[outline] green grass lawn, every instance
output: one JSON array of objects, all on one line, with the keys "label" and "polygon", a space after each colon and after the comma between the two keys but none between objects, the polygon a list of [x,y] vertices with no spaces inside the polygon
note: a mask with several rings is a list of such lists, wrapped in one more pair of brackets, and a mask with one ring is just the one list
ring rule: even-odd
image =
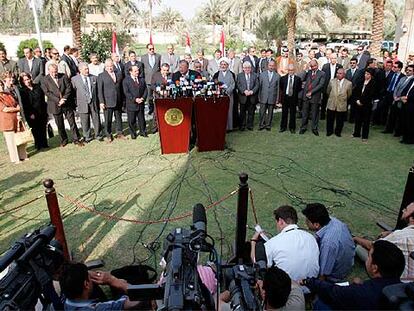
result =
[{"label": "green grass lawn", "polygon": [[[399,144],[397,139],[380,133],[380,129],[372,129],[368,144],[364,144],[358,139],[350,138],[352,127],[347,125],[341,138],[324,136],[324,129],[317,138],[308,131],[305,135],[278,132],[280,114],[276,114],[274,129],[270,132],[234,132],[227,135],[227,149],[222,152],[198,153],[195,149],[190,154],[170,155],[161,156],[158,135],[108,144],[95,141],[83,148],[72,145],[60,149],[57,137],[51,140],[52,149],[36,154],[30,146],[30,161],[17,166],[10,164],[4,142],[0,143],[0,211],[11,209],[43,193],[42,179],[52,178],[59,193],[100,211],[119,217],[143,220],[155,220],[187,213],[197,201],[207,206],[237,188],[239,171],[249,173],[249,184],[254,193],[254,201],[261,227],[275,235],[275,227],[271,212],[281,204],[291,204],[300,212],[306,202],[321,202],[327,205],[331,213],[347,223],[354,234],[375,237],[379,231],[374,221],[381,220],[393,225],[399,208],[408,172],[413,160],[413,147]],[[103,258],[108,269],[135,262],[145,262],[153,266],[159,261],[164,237],[176,226],[188,227],[191,223],[191,217],[176,222],[147,225],[105,219],[74,205],[60,195],[59,200],[69,245],[77,260]],[[49,215],[43,198],[20,209],[0,215],[0,254],[26,232],[47,223]],[[229,257],[234,239],[236,216],[236,195],[207,211],[209,233],[215,239],[218,250],[225,259]],[[363,275],[361,266],[357,266],[353,275]],[[249,226],[254,226],[253,215],[249,211]],[[304,218],[300,213],[300,223],[304,225]],[[321,130],[326,125],[321,121]]]}]

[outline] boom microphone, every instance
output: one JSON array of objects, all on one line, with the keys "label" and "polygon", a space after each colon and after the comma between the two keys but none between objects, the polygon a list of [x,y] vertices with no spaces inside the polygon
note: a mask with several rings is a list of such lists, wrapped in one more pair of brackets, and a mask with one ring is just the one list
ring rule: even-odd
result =
[{"label": "boom microphone", "polygon": [[199,203],[193,206],[193,225],[196,232],[200,232],[201,233],[205,236],[207,233],[207,223],[206,212],[204,206]]},{"label": "boom microphone", "polygon": [[255,246],[255,260],[257,265],[258,265],[259,270],[259,274],[262,278],[263,277],[265,272],[266,272],[267,266],[267,258],[263,241],[259,241]]}]

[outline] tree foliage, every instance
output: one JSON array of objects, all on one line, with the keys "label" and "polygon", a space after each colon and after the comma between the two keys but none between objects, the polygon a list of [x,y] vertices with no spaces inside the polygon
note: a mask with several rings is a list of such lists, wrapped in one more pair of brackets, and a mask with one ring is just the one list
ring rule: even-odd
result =
[{"label": "tree foliage", "polygon": [[260,18],[258,23],[255,29],[255,33],[258,38],[266,42],[268,47],[273,40],[282,40],[286,37],[287,33],[287,27],[283,14],[282,16],[279,12],[275,12],[271,17],[264,17]]},{"label": "tree foliage", "polygon": [[5,45],[0,41],[0,49],[5,49]]},{"label": "tree foliage", "polygon": [[[21,41],[18,46],[17,51],[17,56],[20,58],[24,57],[24,48],[29,48],[34,49],[39,46],[38,40],[35,38],[31,38],[33,39],[29,39]],[[47,48],[51,48],[54,46],[53,45],[50,41],[46,40],[43,40],[42,43],[43,45],[43,49]]]}]

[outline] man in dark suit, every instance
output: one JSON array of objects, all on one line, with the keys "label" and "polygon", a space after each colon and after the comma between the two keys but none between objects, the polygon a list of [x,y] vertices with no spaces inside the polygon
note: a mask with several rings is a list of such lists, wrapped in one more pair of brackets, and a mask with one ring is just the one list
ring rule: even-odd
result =
[{"label": "man in dark suit", "polygon": [[408,144],[414,144],[414,128],[412,125],[414,118],[414,79],[411,79],[411,81],[405,88],[402,92],[401,96],[402,106],[402,139],[399,143]]},{"label": "man in dark suit", "polygon": [[80,63],[78,68],[79,68],[80,73],[71,79],[73,88],[76,93],[77,112],[79,113],[85,143],[88,143],[94,139],[91,134],[90,119],[92,119],[96,138],[101,142],[103,139],[102,130],[99,113],[99,109],[97,91],[97,77],[89,74],[88,63]]},{"label": "man in dark suit", "polygon": [[365,49],[363,45],[362,45],[357,48],[357,53],[354,57],[357,59],[358,63],[358,68],[363,70],[366,68],[367,62],[371,57],[369,52],[367,51],[365,51]]},{"label": "man in dark suit", "polygon": [[125,69],[125,67],[123,63],[121,62],[120,57],[117,53],[112,52],[111,54],[111,58],[113,62],[114,66],[114,72],[116,73],[120,72],[122,75],[122,77],[124,77]]},{"label": "man in dark suit", "polygon": [[24,53],[25,57],[18,60],[18,64],[19,72],[26,72],[31,74],[33,81],[33,83],[40,83],[44,76],[44,73],[45,69],[41,59],[35,58],[33,55],[33,50],[30,48],[24,48]]},{"label": "man in dark suit", "polygon": [[48,67],[49,74],[43,79],[41,86],[47,98],[48,113],[53,114],[59,133],[62,147],[66,146],[68,142],[68,139],[64,123],[64,115],[69,123],[72,133],[72,138],[74,143],[80,146],[84,146],[80,141],[80,135],[75,120],[74,107],[73,103],[70,99],[71,93],[72,92],[70,80],[65,74],[58,74],[58,66],[55,64],[50,64]]},{"label": "man in dark suit", "polygon": [[112,124],[113,116],[115,116],[116,130],[117,134],[115,138],[124,139],[122,124],[122,106],[123,102],[122,93],[122,72],[115,73],[112,59],[107,59],[105,62],[105,69],[100,75],[99,73],[97,82],[98,86],[98,98],[101,110],[104,110],[105,128],[107,137],[110,143],[113,139],[112,130]]},{"label": "man in dark suit", "polygon": [[350,123],[354,123],[355,117],[355,108],[356,102],[355,95],[355,91],[358,85],[359,85],[363,82],[364,78],[364,70],[362,69],[357,68],[357,62],[358,62],[356,58],[352,58],[349,63],[350,67],[347,71],[346,69],[345,77],[348,81],[352,82],[352,94],[348,100],[349,114],[349,119],[348,119]]},{"label": "man in dark suit", "polygon": [[322,66],[322,70],[325,74],[325,81],[323,91],[323,95],[321,105],[321,114],[320,118],[321,120],[325,120],[326,114],[326,108],[329,95],[327,93],[327,89],[329,84],[331,80],[335,79],[338,68],[342,68],[342,65],[338,64],[337,61],[337,57],[336,53],[332,53],[330,56],[329,63],[325,64]]},{"label": "man in dark suit", "polygon": [[69,54],[71,49],[69,45],[65,45],[63,49],[63,53],[61,57],[61,59],[65,62],[66,62],[69,67],[70,71],[70,77],[74,77],[76,76],[78,72],[78,68],[71,56]]},{"label": "man in dark suit", "polygon": [[[159,72],[155,72],[152,77],[151,83],[151,87],[154,95],[154,98],[156,98],[162,94],[156,93],[159,92],[162,87],[163,91],[167,85],[169,80],[171,79],[170,66],[168,63],[164,63],[161,65],[161,69]],[[156,111],[154,111],[153,126],[152,133],[155,134],[158,130],[157,120],[157,116]],[[158,86],[160,89],[157,90]]]},{"label": "man in dark suit", "polygon": [[7,58],[7,53],[5,49],[1,48],[0,49],[0,77],[4,72],[9,71],[13,73],[15,77],[17,77],[19,73],[18,69],[17,64],[16,62]]},{"label": "man in dark suit", "polygon": [[255,47],[251,46],[248,50],[248,55],[246,55],[243,59],[243,63],[247,61],[248,62],[250,62],[251,66],[251,70],[252,72],[257,73],[259,70],[259,60],[257,56],[255,55],[256,51]]},{"label": "man in dark suit", "polygon": [[180,60],[179,64],[178,71],[172,74],[172,78],[171,78],[173,82],[178,81],[181,79],[179,78],[184,78],[189,81],[190,81],[191,77],[196,77],[200,74],[199,73],[193,70],[189,69],[189,63],[185,60]]},{"label": "man in dark suit", "polygon": [[312,131],[314,135],[319,136],[318,128],[319,116],[319,109],[321,101],[322,93],[325,82],[325,73],[319,70],[318,69],[318,64],[316,60],[312,60],[310,63],[310,69],[305,77],[304,94],[302,112],[302,123],[301,128],[299,134],[304,134],[307,129],[309,118],[309,112],[311,112],[312,120]]},{"label": "man in dark suit", "polygon": [[280,132],[286,131],[288,123],[288,116],[289,118],[289,129],[291,133],[295,133],[296,129],[296,109],[298,102],[298,96],[302,88],[302,81],[300,77],[295,74],[295,68],[294,64],[288,64],[288,74],[282,77],[280,81],[280,101],[282,105],[282,115],[280,128]]},{"label": "man in dark suit", "polygon": [[259,130],[266,130],[270,131],[271,129],[273,117],[273,110],[275,106],[278,101],[279,95],[279,89],[280,75],[276,71],[276,62],[272,60],[266,64],[266,70],[262,72],[259,76],[259,102],[260,106],[259,113]]},{"label": "man in dark suit", "polygon": [[128,76],[126,76],[123,82],[123,88],[126,99],[126,107],[129,127],[132,139],[136,139],[137,135],[136,130],[136,121],[138,117],[139,135],[147,138],[146,128],[146,124],[144,115],[145,103],[147,96],[148,92],[146,83],[144,79],[139,77],[139,71],[138,66],[134,66],[130,67]]},{"label": "man in dark suit", "polygon": [[124,69],[124,76],[128,76],[130,67],[134,65],[138,66],[140,74],[140,78],[144,78],[145,73],[144,72],[144,64],[141,62],[137,60],[137,57],[135,52],[133,51],[129,51],[129,61],[125,64]]},{"label": "man in dark suit", "polygon": [[259,91],[259,83],[257,75],[253,70],[250,61],[245,61],[242,66],[243,72],[238,75],[236,84],[239,92],[240,114],[240,130],[243,131],[246,129],[246,111],[247,113],[247,129],[251,131],[253,130],[254,120],[254,113],[256,108],[258,91]]},{"label": "man in dark suit", "polygon": [[33,53],[35,58],[37,58],[41,60],[44,67],[44,72],[46,72],[46,70],[45,66],[47,61],[45,57],[42,56],[42,52],[40,48],[41,47],[37,47],[35,48]]},{"label": "man in dark suit", "polygon": [[161,55],[155,53],[155,47],[151,44],[147,44],[147,53],[141,57],[141,61],[144,66],[144,71],[145,81],[147,85],[148,93],[148,100],[149,114],[152,114],[154,110],[153,95],[151,87],[151,82],[153,74],[160,71],[161,61]]}]

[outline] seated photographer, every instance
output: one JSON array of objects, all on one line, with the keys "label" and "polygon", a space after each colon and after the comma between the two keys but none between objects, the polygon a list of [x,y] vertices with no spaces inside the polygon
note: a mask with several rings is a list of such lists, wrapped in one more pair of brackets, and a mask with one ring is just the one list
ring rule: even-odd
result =
[{"label": "seated photographer", "polygon": [[313,310],[345,309],[358,310],[369,310],[388,309],[388,302],[382,292],[383,288],[389,285],[400,283],[400,276],[404,269],[405,263],[404,257],[400,249],[389,241],[379,240],[372,244],[365,266],[370,279],[364,282],[354,283],[348,286],[341,286],[315,278],[303,280],[300,284],[309,288],[311,292],[317,294],[319,298],[314,302]]},{"label": "seated photographer", "polygon": [[[406,262],[404,271],[401,277],[402,281],[414,281],[414,260],[409,257],[410,253],[414,251],[414,202],[406,207],[403,211],[401,218],[407,225],[404,229],[388,232],[390,231],[383,232],[380,236],[382,239],[393,243],[403,252]],[[358,256],[361,260],[365,261],[368,255],[368,251],[372,248],[373,242],[367,239],[360,237],[354,237],[354,240],[357,245],[356,252]]]},{"label": "seated photographer", "polygon": [[306,208],[302,212],[306,218],[306,224],[310,230],[315,231],[316,237],[318,241],[320,253],[319,260],[320,271],[319,272],[320,278],[334,283],[344,281],[352,269],[354,263],[355,247],[352,237],[347,225],[335,218],[330,216],[325,206],[319,203],[306,204]]},{"label": "seated photographer", "polygon": [[[260,293],[260,296],[264,303],[264,310],[305,310],[305,300],[303,292],[299,285],[296,282],[292,281],[288,274],[275,266],[268,268],[264,274],[263,280],[257,280],[257,286]],[[230,310],[231,295],[230,291],[224,291],[220,296],[220,310],[223,311]]]},{"label": "seated photographer", "polygon": [[[309,277],[317,277],[319,273],[319,249],[316,239],[309,233],[299,228],[297,224],[298,218],[296,210],[290,206],[284,205],[273,211],[277,229],[280,233],[273,237],[264,244],[267,260],[267,267],[274,265],[282,269],[289,275],[291,279],[297,281]],[[251,240],[252,259],[254,262],[256,244],[261,235],[256,232]]]},{"label": "seated photographer", "polygon": [[61,289],[66,298],[64,306],[64,309],[69,311],[80,310],[120,310],[135,309],[139,308],[141,302],[134,301],[130,301],[128,296],[122,296],[120,299],[111,301],[99,302],[91,297],[95,285],[108,285],[126,293],[128,285],[128,283],[124,280],[119,279],[107,272],[97,271],[88,271],[87,266],[82,263],[69,263],[64,266],[60,282]]}]

